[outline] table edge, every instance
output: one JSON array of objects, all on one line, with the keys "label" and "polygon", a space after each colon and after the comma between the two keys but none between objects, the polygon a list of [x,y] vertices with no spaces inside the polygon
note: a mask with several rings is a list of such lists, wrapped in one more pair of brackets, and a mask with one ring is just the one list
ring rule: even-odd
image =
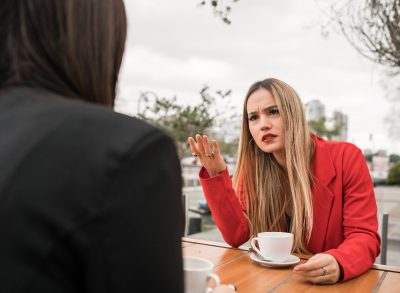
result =
[{"label": "table edge", "polygon": [[[248,252],[248,249],[244,247],[235,248],[225,243],[212,241],[208,240],[196,239],[188,237],[182,237],[181,241],[188,242],[194,244],[201,244],[213,246],[217,247],[226,248]],[[374,263],[370,269],[398,273],[400,273],[400,267],[388,265],[375,264]],[[302,255],[296,254],[297,255],[302,259],[307,259],[311,256],[306,255]]]}]

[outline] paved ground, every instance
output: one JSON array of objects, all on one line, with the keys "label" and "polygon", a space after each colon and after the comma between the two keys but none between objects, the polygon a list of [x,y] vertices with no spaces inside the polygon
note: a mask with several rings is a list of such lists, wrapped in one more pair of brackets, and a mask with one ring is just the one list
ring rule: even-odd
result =
[{"label": "paved ground", "polygon": [[[378,211],[378,219],[380,224],[383,213],[389,213],[388,241],[387,264],[390,265],[400,266],[400,187],[379,186],[375,188]],[[206,225],[207,232],[192,234],[190,237],[215,241],[219,241],[223,242],[222,236],[217,229],[210,225]],[[204,200],[204,196],[200,187],[195,187],[191,188],[186,188],[185,192],[189,197],[189,206],[195,206],[199,201]],[[200,217],[196,213],[189,212],[189,217]],[[380,262],[379,256],[376,263]]]},{"label": "paved ground", "polygon": [[378,211],[378,218],[380,226],[380,232],[381,230],[381,222],[383,213],[389,213],[388,239],[387,264],[392,265],[400,266],[400,187],[396,186],[377,186],[375,189]]}]

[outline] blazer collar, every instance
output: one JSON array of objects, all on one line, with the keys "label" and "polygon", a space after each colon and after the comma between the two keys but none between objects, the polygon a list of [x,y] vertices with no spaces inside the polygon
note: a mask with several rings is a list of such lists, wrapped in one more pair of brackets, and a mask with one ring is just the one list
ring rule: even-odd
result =
[{"label": "blazer collar", "polygon": [[336,177],[336,172],[330,151],[326,148],[326,142],[322,139],[313,134],[313,138],[315,143],[315,149],[312,167],[313,175],[312,191],[313,197],[313,227],[310,240],[307,246],[310,252],[317,253],[325,250],[326,234],[331,211],[332,204],[334,199],[334,195],[327,185]]},{"label": "blazer collar", "polygon": [[328,186],[331,181],[336,177],[336,172],[334,164],[330,152],[327,148],[325,140],[319,137],[314,134],[312,134],[314,140],[315,146],[315,150],[313,162],[312,164],[312,168],[314,179],[316,179],[325,186]]}]

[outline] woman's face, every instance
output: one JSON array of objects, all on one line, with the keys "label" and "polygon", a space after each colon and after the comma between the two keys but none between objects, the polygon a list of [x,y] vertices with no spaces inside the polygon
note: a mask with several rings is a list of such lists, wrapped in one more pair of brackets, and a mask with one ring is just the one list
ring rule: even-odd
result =
[{"label": "woman's face", "polygon": [[269,91],[261,87],[250,95],[247,102],[247,116],[249,125],[249,129],[254,141],[261,150],[267,153],[273,153],[278,162],[281,164],[283,163],[283,146],[284,140],[283,121],[281,117],[274,97]]}]

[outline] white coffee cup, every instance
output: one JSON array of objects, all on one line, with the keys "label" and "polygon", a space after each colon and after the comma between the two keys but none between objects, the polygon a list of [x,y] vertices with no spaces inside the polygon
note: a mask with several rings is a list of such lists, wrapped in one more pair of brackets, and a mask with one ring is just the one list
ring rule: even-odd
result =
[{"label": "white coffee cup", "polygon": [[213,279],[216,286],[220,284],[220,278],[215,274],[211,273],[214,267],[213,263],[205,259],[197,257],[185,256],[183,258],[184,279],[185,285],[185,293],[205,293],[208,288],[208,284],[211,279]]},{"label": "white coffee cup", "polygon": [[[251,240],[251,244],[252,248],[267,260],[270,260],[276,262],[282,262],[289,258],[291,255],[293,243],[293,234],[284,232],[263,232],[257,234],[257,237],[255,237]],[[256,242],[259,244],[257,249]]]}]

